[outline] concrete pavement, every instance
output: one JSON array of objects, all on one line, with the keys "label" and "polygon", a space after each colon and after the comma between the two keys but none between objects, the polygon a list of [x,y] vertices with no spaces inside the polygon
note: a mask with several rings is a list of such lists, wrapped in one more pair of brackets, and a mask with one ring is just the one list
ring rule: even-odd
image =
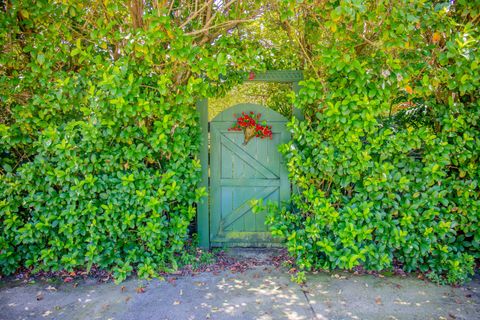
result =
[{"label": "concrete pavement", "polygon": [[216,274],[202,273],[195,276],[178,277],[175,281],[145,281],[132,278],[119,285],[111,283],[98,283],[95,279],[79,281],[76,287],[71,283],[58,283],[50,281],[38,281],[32,284],[24,283],[20,280],[0,280],[0,320],[21,319],[145,319],[273,319],[473,319],[480,319],[480,278],[462,287],[440,286],[420,280],[412,276],[402,277],[393,276],[381,278],[369,275],[355,275],[343,272],[308,274],[306,286],[301,286],[291,281],[287,271],[270,265],[259,265],[239,274],[227,271]]}]

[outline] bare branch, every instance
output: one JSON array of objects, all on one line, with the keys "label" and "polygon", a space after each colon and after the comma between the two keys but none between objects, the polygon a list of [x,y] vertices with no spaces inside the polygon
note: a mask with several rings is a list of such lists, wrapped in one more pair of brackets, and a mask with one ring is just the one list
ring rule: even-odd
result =
[{"label": "bare branch", "polygon": [[233,20],[222,23],[217,25],[212,25],[214,26],[204,28],[187,33],[185,34],[190,35],[196,35],[204,33],[210,30],[219,28],[223,28],[227,27],[227,29],[230,28],[234,27],[238,24],[255,21],[253,20],[255,19],[251,18],[249,19],[245,19]]},{"label": "bare branch", "polygon": [[130,0],[130,3],[129,8],[132,20],[133,26],[135,29],[144,27],[143,26],[143,19],[144,5],[143,0]]},{"label": "bare branch", "polygon": [[183,28],[194,19],[210,5],[213,3],[213,0],[209,0],[199,9],[193,13],[193,14],[189,16],[185,22],[180,25],[180,28]]}]

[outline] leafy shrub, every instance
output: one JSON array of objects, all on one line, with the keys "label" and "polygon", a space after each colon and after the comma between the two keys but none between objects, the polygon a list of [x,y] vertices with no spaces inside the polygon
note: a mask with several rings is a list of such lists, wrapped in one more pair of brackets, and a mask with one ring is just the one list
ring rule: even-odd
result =
[{"label": "leafy shrub", "polygon": [[[216,32],[194,32],[204,28],[201,19],[187,8],[180,8],[172,15],[170,3],[131,2],[132,8],[112,2],[97,6],[85,0],[53,5],[43,1],[9,2],[0,16],[0,40],[3,50],[0,59],[0,99],[2,106],[0,149],[0,273],[9,274],[24,266],[38,270],[71,270],[95,265],[114,272],[114,276],[119,282],[136,269],[140,277],[150,277],[177,266],[176,256],[183,250],[189,225],[195,214],[195,204],[206,192],[198,187],[200,167],[197,157],[200,142],[199,127],[195,109],[195,101],[226,90],[244,76],[243,68],[252,68],[257,50],[246,49],[248,42],[240,42],[235,32],[219,38],[217,31],[225,32],[222,26],[232,28],[235,24],[221,24],[230,19],[229,13],[240,19],[251,12],[241,6],[227,14],[216,14],[212,22]],[[219,74],[232,74],[229,79],[221,80]],[[185,24],[189,14],[193,15],[189,23]],[[145,5],[137,11],[132,7]],[[230,47],[228,56],[223,52]]]},{"label": "leafy shrub", "polygon": [[298,191],[292,196],[292,206],[279,211],[272,210],[268,220],[274,234],[285,238],[289,251],[296,257],[299,267],[304,270],[316,268],[351,268],[360,265],[369,270],[389,270],[395,262],[408,271],[430,272],[430,278],[451,283],[462,282],[473,273],[474,259],[479,257],[480,239],[480,109],[478,98],[480,79],[479,66],[479,28],[472,21],[479,9],[464,1],[441,4],[401,2],[395,5],[339,1],[332,1],[318,8],[306,3],[296,8],[310,13],[304,23],[313,76],[305,82],[296,103],[305,113],[306,121],[293,121],[290,125],[294,140],[280,149],[287,159],[291,179]]},{"label": "leafy shrub", "polygon": [[[190,156],[197,148],[196,140],[192,140],[188,134],[196,136],[195,119],[192,115],[186,128],[167,138],[163,145],[151,146],[158,143],[158,136],[165,133],[165,126],[171,126],[175,120],[156,123],[153,130],[146,137],[139,128],[131,127],[127,139],[145,139],[144,143],[130,144],[122,139],[118,130],[81,121],[69,122],[65,127],[46,131],[36,143],[37,154],[34,160],[21,166],[14,175],[8,174],[2,181],[2,191],[4,198],[1,203],[2,223],[1,247],[2,251],[2,270],[7,273],[12,272],[21,264],[49,270],[71,269],[85,265],[89,267],[93,264],[106,268],[116,265],[116,278],[123,278],[132,264],[139,264],[139,273],[153,274],[154,270],[165,269],[168,263],[174,263],[172,253],[181,250],[188,226],[195,213],[194,203],[203,193],[195,187],[198,181],[199,163]],[[161,152],[171,152],[170,161],[160,159]],[[158,167],[157,160],[163,166]]]}]

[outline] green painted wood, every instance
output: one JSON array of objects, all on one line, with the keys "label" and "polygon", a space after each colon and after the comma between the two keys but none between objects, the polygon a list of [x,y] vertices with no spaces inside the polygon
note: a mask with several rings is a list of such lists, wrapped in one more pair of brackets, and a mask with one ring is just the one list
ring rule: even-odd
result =
[{"label": "green painted wood", "polygon": [[[304,120],[304,116],[303,112],[299,109],[295,107],[293,107],[293,116],[300,120]],[[299,82],[293,82],[292,86],[293,92],[294,90],[295,95],[298,95],[301,88],[301,87],[299,84]]]},{"label": "green painted wood", "polygon": [[[242,103],[233,106],[225,110],[216,116],[211,122],[235,122],[236,117],[234,116],[236,115],[240,116],[242,112],[247,111],[255,111],[259,105],[255,104],[246,103]],[[261,121],[268,120],[268,123],[274,122],[278,122],[285,123],[285,117],[273,110],[263,107],[258,111],[262,114]]]},{"label": "green painted wood", "polygon": [[[277,202],[288,201],[290,194],[290,184],[288,178],[288,173],[283,158],[278,151],[278,146],[289,141],[290,134],[286,127],[287,120],[281,115],[272,110],[259,105],[251,104],[240,104],[226,110],[213,119],[210,126],[211,142],[210,191],[211,200],[210,221],[210,241],[212,246],[253,246],[268,247],[279,243],[272,238],[265,225],[265,213],[255,214],[251,211],[251,200],[256,199],[272,200]],[[260,113],[267,124],[272,126],[273,140],[254,138],[244,147],[243,143],[243,132],[229,131],[236,121],[235,115],[240,115],[242,111]]]},{"label": "green painted wood", "polygon": [[[218,194],[220,181],[217,185],[210,185],[208,201],[204,200],[197,204],[197,229],[201,248],[210,248],[210,240],[214,235],[210,230],[210,225],[217,225],[220,217],[212,216],[212,209],[209,204],[221,200]],[[202,145],[200,151],[200,161],[202,168],[202,179],[200,186],[209,188],[208,137],[208,100],[197,101],[197,111],[199,115],[202,134]],[[297,95],[300,88],[299,81],[303,80],[303,72],[298,70],[271,70],[250,75],[246,81],[292,83],[292,89]],[[288,180],[288,175],[284,164],[279,162],[281,158],[271,150],[277,150],[270,145],[255,144],[255,152],[264,157],[268,157],[268,164],[279,163],[278,167],[281,171],[279,193],[270,195],[268,199],[281,201],[288,195],[285,191]],[[227,178],[230,171],[230,178],[248,177],[252,174],[251,165],[244,163],[235,162],[236,154],[223,149],[224,156],[232,160],[228,163],[223,163],[218,159],[217,163],[221,163],[221,173],[215,172],[210,173],[210,179],[219,178],[219,174],[227,174],[221,178]],[[258,236],[262,232],[252,232],[244,231],[240,237],[233,233],[222,239],[230,245],[243,246],[273,246],[275,241],[270,239],[268,232],[263,232],[263,236]],[[269,124],[281,131],[286,131],[285,125],[286,121],[283,117],[272,110],[262,107],[263,113],[262,119],[268,119]],[[216,124],[223,122],[229,124],[233,115],[242,109],[248,109],[246,104],[242,104],[229,109],[214,119]],[[230,203],[223,205],[224,210],[233,210],[235,200],[234,188],[225,194]],[[286,143],[290,138],[289,132],[277,136],[275,130],[273,142],[275,146],[281,143]],[[260,227],[265,215],[261,213],[256,216],[254,223],[256,230],[266,230],[265,226]],[[305,119],[300,109],[294,108],[293,115],[301,120]],[[263,173],[253,170],[253,177],[260,181]],[[249,228],[252,220],[243,221],[243,228]],[[262,185],[257,187],[248,184],[248,188],[257,192],[257,188],[266,187]],[[241,136],[236,136],[234,142],[240,146],[237,142],[241,140]],[[239,228],[241,224],[237,220],[235,227]],[[217,236],[216,244],[222,243]],[[247,146],[248,153],[254,151]],[[256,105],[248,105],[254,109]],[[211,144],[213,145],[213,134]],[[285,183],[285,173],[287,178]],[[243,240],[249,238],[247,242]]]},{"label": "green painted wood", "polygon": [[[197,102],[196,107],[199,115],[199,119],[201,130],[201,136],[202,140],[200,148],[200,161],[202,169],[202,173],[200,187],[204,187],[208,192],[208,103],[206,99],[204,99]],[[210,232],[208,197],[200,201],[197,205],[197,231],[199,238],[199,245],[203,248],[210,248],[209,234]]]},{"label": "green painted wood", "polygon": [[[224,228],[229,227],[233,223],[243,216],[251,209],[250,202],[251,199],[245,199],[242,204],[230,212],[222,219],[221,226]],[[253,195],[259,199],[263,199],[267,198],[274,192],[278,190],[278,187],[266,187],[260,192]],[[252,216],[254,215],[249,215]]]},{"label": "green painted wood", "polygon": [[243,178],[235,179],[228,179],[222,178],[220,182],[222,186],[239,187],[239,186],[254,187],[265,187],[274,186],[279,187],[280,185],[280,179],[263,179],[259,178],[253,179],[247,179]]},{"label": "green painted wood", "polygon": [[[252,167],[252,169],[256,170],[256,173],[260,173],[263,177],[270,179],[276,179],[279,177],[266,167],[262,162],[258,162],[250,153],[245,150],[240,146],[229,139],[226,135],[222,134],[221,137],[221,144],[231,151],[234,156],[239,158],[243,160],[243,164],[247,164],[247,165]],[[244,166],[241,170],[242,173],[246,170]],[[236,135],[241,134],[240,132]]]},{"label": "green painted wood", "polygon": [[261,72],[257,73],[249,74],[246,80],[256,82],[270,82],[285,83],[303,81],[303,72],[298,70],[272,70],[270,71]]},{"label": "green painted wood", "polygon": [[[221,199],[222,195],[220,186],[221,172],[220,168],[222,165],[221,158],[222,154],[219,152],[220,140],[220,132],[211,122],[210,127],[210,141],[211,145],[210,162],[211,166],[210,175],[210,230],[209,239],[210,243],[218,236],[222,236],[219,234],[220,228],[221,214],[222,210],[229,210],[225,207],[222,208],[222,203]],[[226,189],[223,195],[226,199]],[[228,203],[231,204],[231,198]]]},{"label": "green painted wood", "polygon": [[[301,121],[303,121],[305,118],[303,112],[299,109],[294,107],[293,112],[294,117],[295,117]],[[298,82],[294,82],[292,88],[293,86],[293,88],[295,95],[298,95],[301,88],[301,87]],[[292,185],[292,192],[299,195],[300,191],[297,185],[293,184]]]}]

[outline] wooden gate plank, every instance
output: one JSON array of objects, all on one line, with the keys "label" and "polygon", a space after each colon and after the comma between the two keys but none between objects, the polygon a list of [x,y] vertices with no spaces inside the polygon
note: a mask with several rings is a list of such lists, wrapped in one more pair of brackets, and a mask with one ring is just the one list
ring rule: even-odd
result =
[{"label": "wooden gate plank", "polygon": [[[202,169],[201,181],[199,186],[204,188],[208,192],[208,104],[206,99],[198,101],[196,107],[199,114],[199,120],[201,128],[201,138],[202,138],[199,157]],[[210,237],[209,239],[210,230],[209,213],[208,198],[202,198],[197,204],[198,211],[197,224],[199,239],[199,245],[203,248],[210,248]]]},{"label": "wooden gate plank", "polygon": [[[241,205],[232,211],[230,214],[223,218],[223,222],[221,224],[222,227],[225,228],[227,227],[244,215],[247,211],[251,209],[251,205],[250,203],[251,199],[250,199],[246,201]],[[278,189],[278,187],[267,187],[260,193],[256,195],[255,196],[256,199],[265,199]]]},{"label": "wooden gate plank", "polygon": [[[265,223],[266,213],[253,214],[250,203],[251,199],[268,199],[275,202],[288,201],[290,194],[290,184],[288,178],[288,173],[283,158],[278,151],[279,144],[288,142],[290,134],[286,126],[287,120],[277,113],[262,106],[250,105],[232,107],[216,117],[211,123],[210,132],[211,136],[210,199],[210,241],[213,246],[272,246],[276,241],[269,232]],[[232,113],[246,111],[262,112],[262,119],[272,126],[273,140],[252,139],[246,146],[242,146],[243,138],[243,133],[229,131],[235,122]]]},{"label": "wooden gate plank", "polygon": [[245,179],[247,178],[235,179],[230,178],[228,179],[220,179],[220,185],[225,186],[236,187],[234,186],[256,187],[279,187],[281,183],[279,179],[261,179],[257,178],[253,179]]},{"label": "wooden gate plank", "polygon": [[260,162],[249,154],[243,149],[236,144],[224,135],[222,133],[221,137],[221,141],[222,145],[229,149],[231,151],[237,156],[254,169],[261,173],[265,178],[272,179],[276,179],[280,178],[274,173],[267,168]]}]

